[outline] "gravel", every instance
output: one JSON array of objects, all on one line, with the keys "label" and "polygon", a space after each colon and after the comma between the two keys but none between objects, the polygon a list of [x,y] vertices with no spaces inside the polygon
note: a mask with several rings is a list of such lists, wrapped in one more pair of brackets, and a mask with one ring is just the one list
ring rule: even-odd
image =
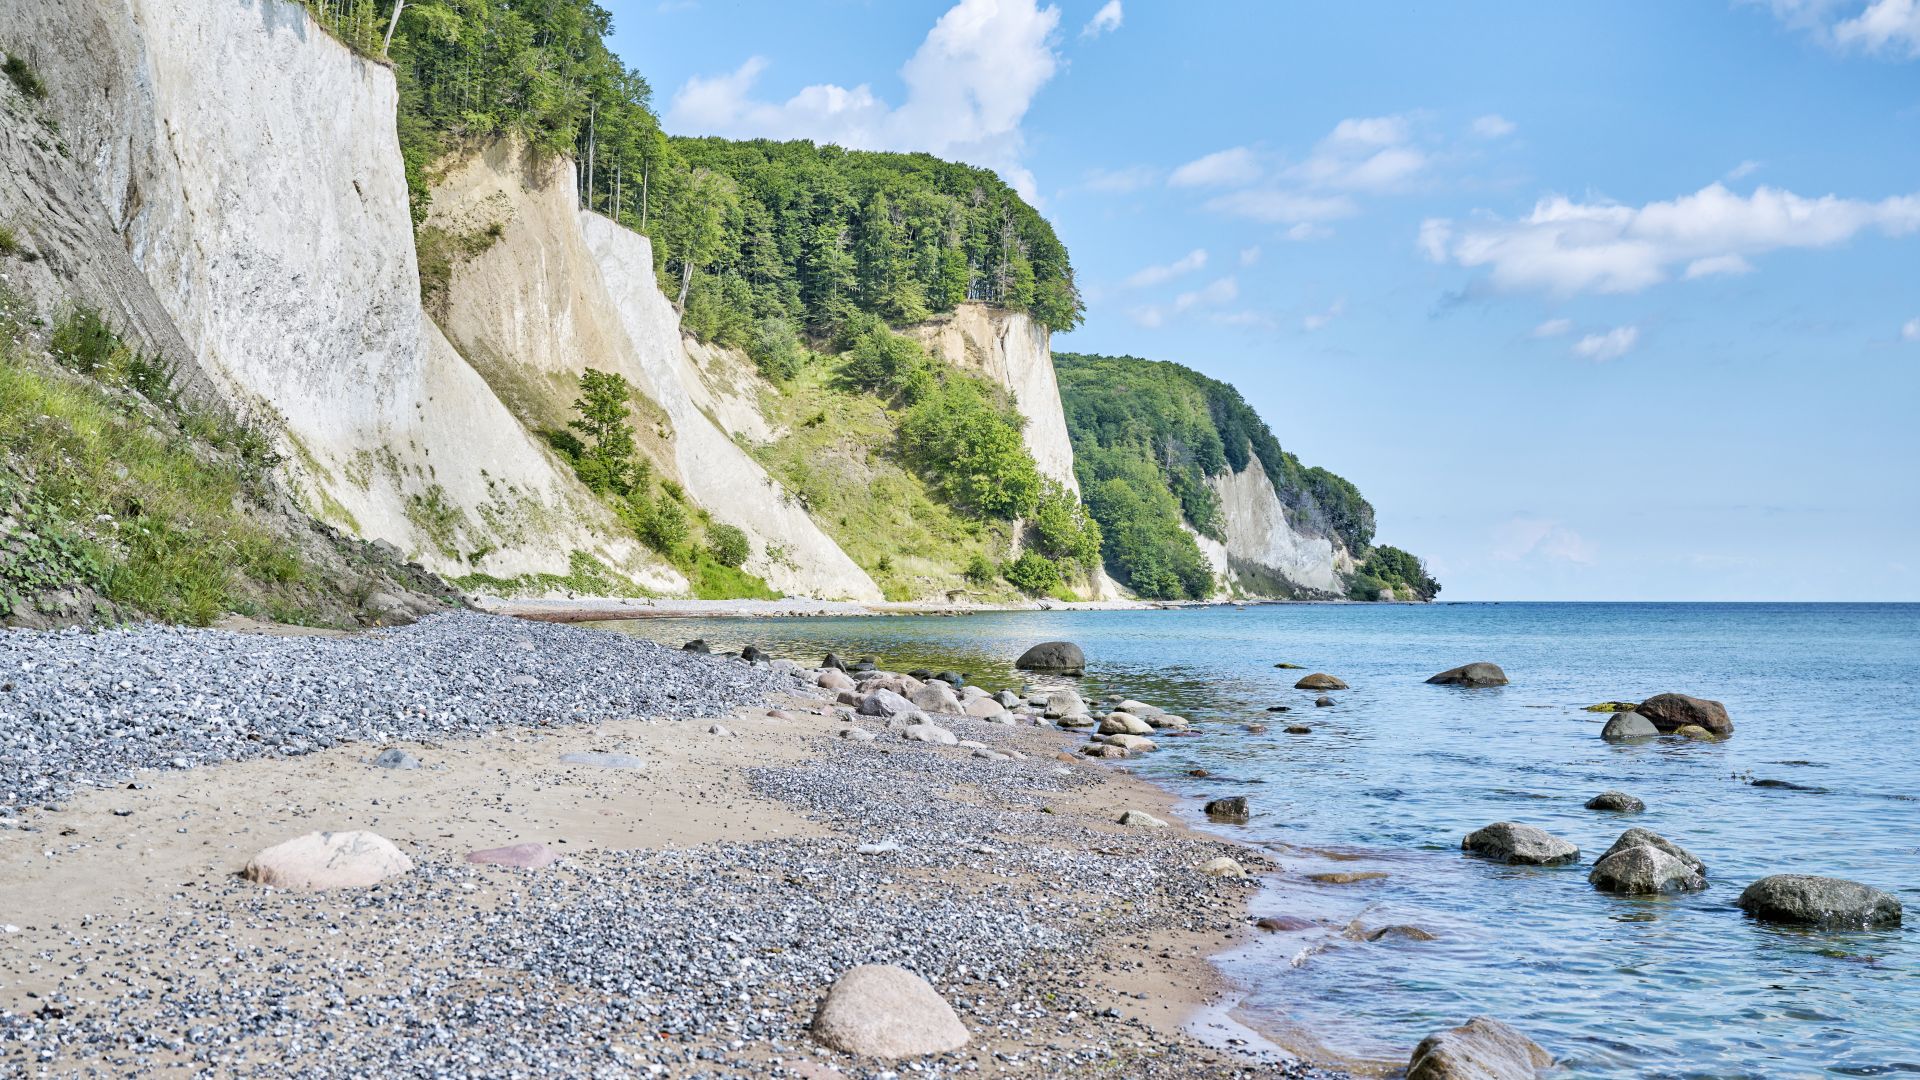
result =
[{"label": "gravel", "polygon": [[471,736],[505,725],[543,726],[639,716],[693,717],[714,715],[796,685],[796,679],[724,657],[687,653],[615,633],[464,612],[433,615],[407,627],[347,637],[281,637],[155,626],[117,631],[0,632],[0,807],[37,805],[65,798],[78,786],[124,783],[135,768],[171,769],[264,755],[299,755],[350,741],[371,743]]}]

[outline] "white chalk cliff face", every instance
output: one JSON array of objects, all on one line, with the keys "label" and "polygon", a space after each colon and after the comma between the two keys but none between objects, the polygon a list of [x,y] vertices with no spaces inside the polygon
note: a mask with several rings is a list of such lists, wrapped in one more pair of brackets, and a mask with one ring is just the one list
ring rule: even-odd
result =
[{"label": "white chalk cliff face", "polygon": [[[422,314],[405,184],[395,133],[396,89],[391,71],[362,59],[316,27],[299,5],[272,0],[114,0],[90,5],[54,0],[4,0],[10,16],[73,33],[47,40],[83,55],[73,74],[87,86],[108,85],[113,107],[84,104],[73,119],[89,133],[92,193],[134,267],[150,285],[171,327],[129,327],[142,339],[179,341],[199,374],[243,414],[276,429],[288,458],[286,479],[313,514],[368,539],[382,539],[444,574],[567,572],[572,551],[586,551],[652,588],[684,589],[684,579],[612,529],[610,516],[532,440]],[[115,70],[84,74],[88,62]]]},{"label": "white chalk cliff face", "polygon": [[1224,543],[1195,533],[1196,541],[1223,584],[1222,597],[1238,591],[1259,594],[1266,590],[1239,572],[1234,563],[1251,564],[1307,590],[1338,594],[1345,592],[1340,574],[1353,570],[1351,556],[1337,540],[1306,535],[1295,531],[1259,457],[1251,457],[1245,469],[1210,478],[1208,482],[1218,497],[1226,538]]},{"label": "white chalk cliff face", "polygon": [[462,235],[498,233],[483,251],[456,264],[440,323],[525,423],[562,424],[579,375],[589,368],[620,373],[659,409],[660,415],[637,417],[643,440],[696,504],[748,533],[752,553],[746,568],[785,593],[826,598],[878,601],[881,591],[712,417],[714,401],[686,349],[675,310],[656,284],[649,238],[577,208],[573,165],[564,159],[536,161],[518,144],[500,143],[455,165],[435,189],[430,222]]},{"label": "white chalk cliff face", "polygon": [[1023,312],[1009,312],[970,302],[947,314],[906,330],[932,353],[1009,390],[1020,413],[1028,420],[1022,438],[1043,475],[1055,479],[1077,495],[1079,490],[1073,467],[1073,456],[1051,354],[1049,330]]}]

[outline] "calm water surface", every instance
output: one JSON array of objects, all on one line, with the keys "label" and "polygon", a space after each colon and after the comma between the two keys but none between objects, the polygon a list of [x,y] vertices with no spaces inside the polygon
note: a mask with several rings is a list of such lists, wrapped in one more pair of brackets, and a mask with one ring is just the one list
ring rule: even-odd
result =
[{"label": "calm water surface", "polygon": [[[1484,1012],[1513,1021],[1571,1064],[1573,1075],[1685,1077],[1875,1076],[1920,1073],[1920,605],[1603,605],[1507,604],[1409,606],[1305,605],[1142,612],[1011,613],[949,618],[655,620],[608,625],[675,644],[699,635],[722,649],[748,643],[812,663],[826,650],[877,656],[890,668],[956,667],[987,687],[1021,684],[1010,663],[1027,644],[1058,637],[1081,642],[1091,662],[1083,693],[1134,695],[1201,721],[1197,737],[1160,739],[1162,751],[1130,765],[1192,799],[1249,793],[1257,812],[1234,836],[1271,847],[1290,873],[1255,899],[1255,914],[1299,915],[1341,926],[1419,925],[1437,939],[1356,941],[1329,930],[1267,935],[1223,964],[1250,991],[1242,1015],[1293,1048],[1381,1068],[1404,1066],[1410,1046],[1427,1032]],[[1817,934],[1756,925],[1732,905],[1745,883],[1777,871],[1852,877],[1897,894],[1909,923],[1897,931]],[[1707,862],[1711,888],[1682,898],[1626,899],[1599,893],[1584,880],[1590,863],[1629,824],[1658,830]],[[1738,728],[1729,742],[1608,745],[1597,737],[1603,719],[1579,706],[1671,690],[1724,700]],[[1583,865],[1549,869],[1500,867],[1459,853],[1463,834],[1498,819],[1533,823],[1580,845]],[[1482,658],[1503,665],[1513,685],[1472,691],[1423,684],[1432,672]],[[1338,675],[1353,687],[1318,710],[1279,660]],[[1588,797],[1613,787],[1643,798],[1648,812],[1628,818],[1584,810]],[[1386,871],[1387,879],[1351,885],[1313,885],[1304,874],[1331,869]],[[1754,779],[1779,779],[1814,790],[1753,787]],[[1289,720],[1311,725],[1311,735],[1284,735]]]}]

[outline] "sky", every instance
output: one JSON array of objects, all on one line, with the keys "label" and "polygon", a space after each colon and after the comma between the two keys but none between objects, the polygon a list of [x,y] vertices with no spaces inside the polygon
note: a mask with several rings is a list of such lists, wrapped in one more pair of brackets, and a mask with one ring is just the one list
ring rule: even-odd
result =
[{"label": "sky", "polygon": [[669,133],[812,139],[859,148],[921,150],[993,168],[1041,207],[1068,246],[1088,307],[1084,326],[1054,338],[1054,349],[1171,359],[1237,385],[1291,452],[1352,479],[1377,509],[1378,539],[1422,555],[1452,600],[1920,600],[1920,0],[1738,0],[1442,5],[1145,0],[764,0],[601,0],[615,16],[614,48],[649,80]]}]

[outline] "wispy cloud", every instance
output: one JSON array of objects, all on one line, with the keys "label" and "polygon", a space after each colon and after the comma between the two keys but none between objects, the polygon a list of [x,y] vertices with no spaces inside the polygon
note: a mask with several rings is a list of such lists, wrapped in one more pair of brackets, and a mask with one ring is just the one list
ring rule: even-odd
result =
[{"label": "wispy cloud", "polygon": [[1540,339],[1562,336],[1571,331],[1573,324],[1571,319],[1565,318],[1553,318],[1540,323],[1531,332],[1532,337]]},{"label": "wispy cloud", "polygon": [[1343,119],[1328,136],[1320,140],[1309,159],[1288,170],[1288,177],[1307,186],[1352,191],[1374,192],[1398,189],[1426,169],[1429,159],[1423,151],[1412,145],[1410,121],[1401,116]]},{"label": "wispy cloud", "polygon": [[1725,179],[1730,181],[1741,179],[1759,170],[1763,163],[1752,159],[1746,159],[1725,173]]},{"label": "wispy cloud", "polygon": [[1199,289],[1181,293],[1175,298],[1174,307],[1175,311],[1185,311],[1199,307],[1210,307],[1228,303],[1237,298],[1240,292],[1236,278],[1230,275],[1216,280]]},{"label": "wispy cloud", "polygon": [[1577,564],[1590,564],[1593,560],[1592,547],[1578,532],[1556,520],[1526,517],[1515,517],[1495,528],[1490,554],[1496,561],[1515,562],[1534,559]]},{"label": "wispy cloud", "polygon": [[1246,190],[1215,196],[1204,205],[1208,209],[1269,224],[1294,224],[1335,220],[1352,216],[1358,212],[1358,205],[1345,195],[1319,195],[1280,190]]},{"label": "wispy cloud", "polygon": [[1487,139],[1497,139],[1512,135],[1518,127],[1511,121],[1497,114],[1488,114],[1479,117],[1473,121],[1472,130],[1475,135]]},{"label": "wispy cloud", "polygon": [[1634,326],[1622,326],[1600,333],[1590,333],[1580,338],[1572,347],[1572,352],[1577,356],[1598,362],[1604,362],[1619,358],[1636,346],[1640,331]]},{"label": "wispy cloud", "polygon": [[1540,200],[1528,216],[1511,222],[1485,216],[1460,225],[1448,219],[1427,219],[1420,228],[1420,246],[1431,260],[1487,269],[1495,286],[1505,289],[1534,289],[1562,295],[1581,292],[1631,293],[1668,280],[1683,266],[1690,277],[1749,270],[1748,258],[1779,249],[1833,247],[1868,229],[1896,237],[1920,230],[1920,194],[1891,197],[1875,202],[1834,196],[1808,197],[1764,186],[1743,197],[1716,183],[1693,194],[1637,207],[1607,202],[1580,203],[1559,195]]},{"label": "wispy cloud", "polygon": [[1209,154],[1181,165],[1173,171],[1168,180],[1169,185],[1175,187],[1227,187],[1248,184],[1258,179],[1263,171],[1252,148],[1239,146]]},{"label": "wispy cloud", "polygon": [[1901,337],[1904,342],[1920,342],[1920,317],[1916,317],[1905,322],[1901,329]]},{"label": "wispy cloud", "polygon": [[1159,284],[1205,267],[1208,260],[1208,253],[1202,249],[1196,249],[1170,263],[1143,267],[1125,279],[1128,286],[1141,287]]},{"label": "wispy cloud", "polygon": [[1833,48],[1844,51],[1850,50],[1896,59],[1920,59],[1920,0],[1751,0],[1765,3],[1784,24],[1807,33]]},{"label": "wispy cloud", "polygon": [[1084,185],[1088,190],[1119,194],[1129,193],[1147,188],[1159,182],[1160,173],[1157,169],[1143,165],[1133,165],[1110,170],[1099,168],[1089,169],[1085,175]]},{"label": "wispy cloud", "polygon": [[1240,250],[1238,257],[1239,265],[1243,267],[1249,267],[1258,263],[1262,256],[1261,246],[1255,245]]},{"label": "wispy cloud", "polygon": [[1344,313],[1346,300],[1342,297],[1333,301],[1331,305],[1322,311],[1310,313],[1303,317],[1301,325],[1304,331],[1315,332],[1323,329]]},{"label": "wispy cloud", "polygon": [[1108,0],[1084,26],[1081,32],[1082,38],[1090,38],[1119,29],[1123,21],[1122,0]]}]

